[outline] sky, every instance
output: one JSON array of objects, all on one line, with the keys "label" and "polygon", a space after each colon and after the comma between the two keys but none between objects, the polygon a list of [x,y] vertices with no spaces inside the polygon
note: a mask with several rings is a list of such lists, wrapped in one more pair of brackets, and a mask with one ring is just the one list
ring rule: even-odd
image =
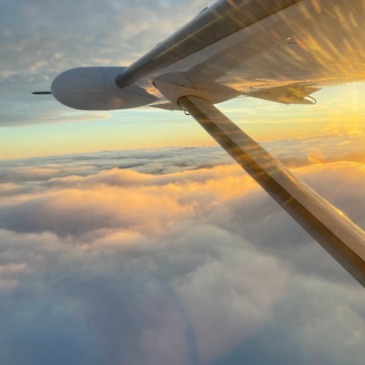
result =
[{"label": "sky", "polygon": [[[210,3],[206,0],[188,1],[180,4],[172,1],[98,1],[94,0],[73,2],[67,0],[60,4],[55,1],[12,1],[2,0],[0,19],[1,62],[0,67],[0,158],[5,159],[139,148],[173,147],[191,145],[213,145],[212,139],[191,119],[180,112],[162,111],[149,107],[111,112],[86,112],[69,109],[55,101],[52,96],[34,96],[30,92],[49,90],[53,79],[64,70],[82,66],[125,66],[136,60],[155,45],[193,17]],[[318,104],[314,106],[289,106],[248,98],[240,98],[223,104],[219,107],[230,117],[254,137],[260,140],[276,139],[291,136],[336,133],[339,127],[343,133],[364,127],[359,121],[365,109],[361,96],[365,88],[361,83],[323,89],[315,94]]]},{"label": "sky", "polygon": [[[85,112],[68,109],[48,96],[37,97],[30,94],[36,90],[49,90],[52,81],[61,71],[74,67],[128,65],[203,9],[210,2],[202,0],[178,2],[166,0],[48,1],[0,0],[0,307],[0,363],[6,365],[61,364],[90,365],[192,365],[281,364],[362,365],[364,357],[365,325],[365,294],[362,287],[283,211],[205,134],[192,118],[179,113],[147,108],[110,112]],[[364,104],[365,84],[356,83],[324,89],[315,94],[317,106],[287,106],[243,97],[223,104],[219,108],[306,182],[363,228],[365,224],[365,139]]]}]

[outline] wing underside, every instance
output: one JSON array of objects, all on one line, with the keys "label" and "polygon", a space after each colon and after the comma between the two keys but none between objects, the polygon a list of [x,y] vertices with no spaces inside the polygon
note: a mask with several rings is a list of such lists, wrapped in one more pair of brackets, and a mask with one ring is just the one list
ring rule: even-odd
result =
[{"label": "wing underside", "polygon": [[[329,85],[334,85],[365,80],[365,4],[364,0],[304,0],[284,2],[263,0],[259,1],[230,1],[218,1],[219,6],[225,5],[224,16],[213,6],[209,8],[175,35],[169,38],[124,71],[119,77],[120,84],[133,82],[147,88],[154,89],[151,83],[154,79],[164,78],[170,74],[182,74],[186,83],[193,88],[208,88],[213,84],[231,88],[239,94],[254,94],[257,89],[270,90],[271,98],[266,100],[281,102],[283,87],[298,88],[302,86],[318,88]],[[241,14],[251,14],[245,17]],[[167,97],[162,94],[161,98]]]},{"label": "wing underside", "polygon": [[259,0],[220,0],[210,7],[205,9],[194,19],[184,27],[159,44],[144,56],[126,69],[117,77],[116,82],[119,87],[124,87],[147,75],[151,74],[190,56],[212,45],[215,47],[217,41],[225,39],[243,29],[247,29],[251,26],[303,0],[277,0],[273,1]]}]

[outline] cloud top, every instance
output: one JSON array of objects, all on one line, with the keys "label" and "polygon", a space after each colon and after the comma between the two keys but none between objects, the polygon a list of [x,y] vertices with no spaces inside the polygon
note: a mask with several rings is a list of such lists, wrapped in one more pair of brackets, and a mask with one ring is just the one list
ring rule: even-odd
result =
[{"label": "cloud top", "polygon": [[[200,162],[184,163],[200,150],[182,149],[172,158],[171,151],[129,152],[116,154],[118,159],[113,160],[110,154],[37,159],[25,168],[20,161],[4,162],[13,174],[2,175],[0,217],[0,340],[4,347],[0,354],[0,362],[18,365],[55,363],[81,364],[235,364],[237,360],[254,361],[277,361],[304,364],[320,359],[323,364],[362,365],[365,321],[365,297],[362,289],[235,164],[197,168]],[[360,162],[334,162],[297,168],[295,172],[365,227],[363,209],[357,202],[365,200],[364,167]],[[129,164],[139,155],[138,170],[116,168],[113,162]],[[159,156],[166,174],[158,173],[152,155]],[[293,353],[284,350],[290,342]]]}]

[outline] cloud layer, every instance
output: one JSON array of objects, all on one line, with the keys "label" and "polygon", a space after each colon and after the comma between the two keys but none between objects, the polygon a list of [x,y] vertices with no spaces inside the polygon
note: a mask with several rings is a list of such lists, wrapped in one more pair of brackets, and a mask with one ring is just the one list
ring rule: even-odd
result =
[{"label": "cloud layer", "polygon": [[[0,363],[6,365],[92,365],[111,364],[120,365],[285,364],[363,365],[365,334],[365,295],[362,288],[236,166],[217,148],[187,148],[144,151],[117,152],[0,162]],[[0,70],[0,126],[66,121],[104,119],[106,114],[71,113],[44,98],[30,96],[32,90],[43,90],[59,72],[72,67],[91,65],[129,64],[205,7],[209,1],[104,1],[17,1],[1,3],[0,22],[1,61]],[[279,141],[267,148],[295,168],[295,172],[365,229],[364,206],[365,197],[364,136],[338,135],[322,139]],[[288,141],[293,147],[288,155]]]},{"label": "cloud layer", "polygon": [[[155,151],[140,151],[110,154],[59,157],[26,161],[3,162],[11,173],[1,175],[0,238],[0,362],[6,364],[136,364],[217,364],[260,363],[305,364],[309,363],[359,365],[363,363],[365,332],[365,296],[361,287],[235,165],[200,167],[201,160],[192,158],[202,153],[198,148]],[[296,172],[365,228],[364,211],[359,201],[365,201],[364,165],[359,162],[334,162],[297,168]],[[116,160],[122,166],[138,160],[138,170],[115,167]],[[156,160],[162,162],[164,174],[156,168]]]}]

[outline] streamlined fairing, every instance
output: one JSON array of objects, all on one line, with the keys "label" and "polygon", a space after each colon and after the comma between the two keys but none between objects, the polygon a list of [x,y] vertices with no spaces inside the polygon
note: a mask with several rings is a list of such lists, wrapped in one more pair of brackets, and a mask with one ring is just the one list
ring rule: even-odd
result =
[{"label": "streamlined fairing", "polygon": [[220,0],[197,15],[193,20],[128,67],[92,67],[72,69],[63,73],[56,78],[51,87],[53,96],[62,103],[70,107],[87,110],[107,110],[131,108],[149,105],[168,110],[183,110],[191,114],[242,167],[347,270],[365,287],[365,233],[339,211],[288,171],[285,167],[223,115],[214,105],[239,96],[252,97],[285,104],[315,104],[314,93],[326,86],[365,80],[365,0]]}]

